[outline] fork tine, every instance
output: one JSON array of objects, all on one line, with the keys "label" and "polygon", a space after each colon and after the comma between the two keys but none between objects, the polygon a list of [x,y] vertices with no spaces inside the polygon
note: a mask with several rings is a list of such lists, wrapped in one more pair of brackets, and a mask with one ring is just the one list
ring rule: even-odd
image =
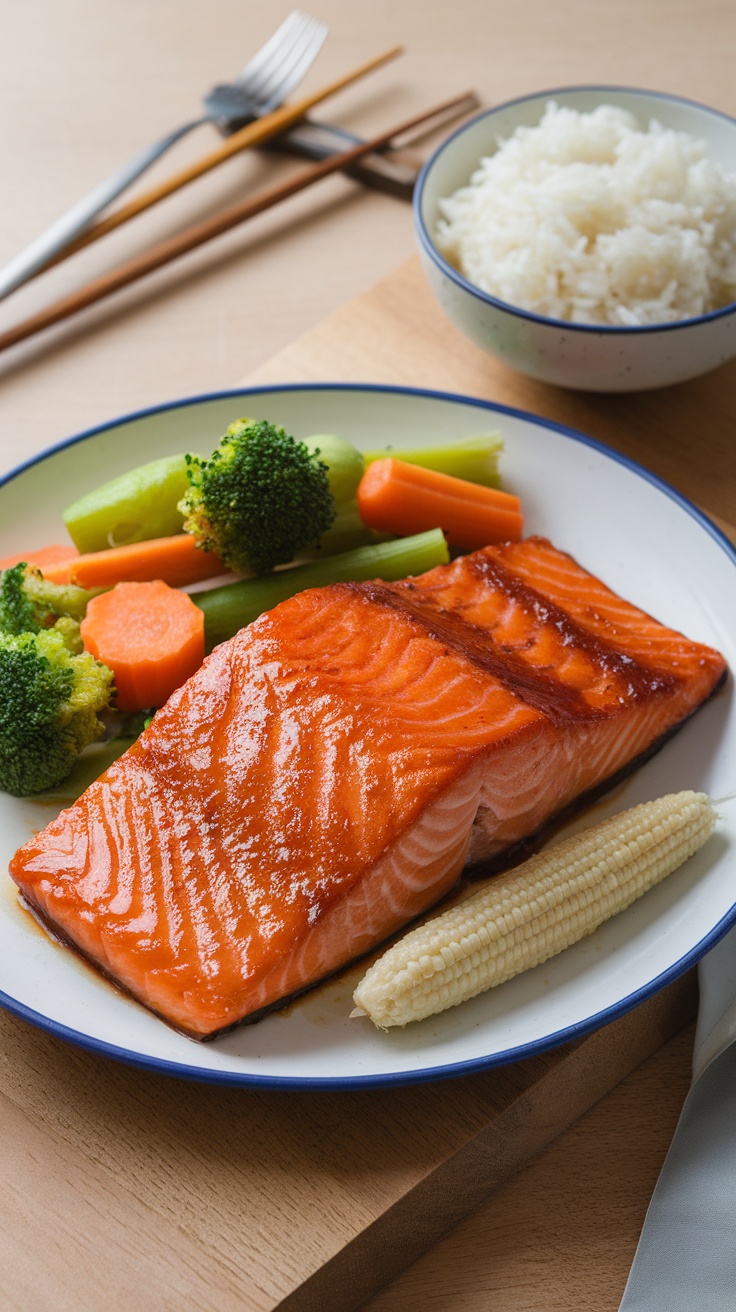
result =
[{"label": "fork tine", "polygon": [[214,87],[204,99],[209,118],[220,121],[222,129],[227,133],[233,130],[239,120],[243,122],[278,106],[298,83],[312,64],[328,33],[328,26],[298,11],[293,11],[270,40],[254,57],[234,82]]},{"label": "fork tine", "polygon": [[264,66],[270,62],[274,56],[278,58],[283,48],[288,47],[294,34],[298,35],[308,21],[307,17],[298,10],[293,10],[271,36],[242,69],[234,79],[235,84],[249,84],[252,79],[259,76]]},{"label": "fork tine", "polygon": [[328,33],[327,25],[314,20],[314,25],[308,36],[302,40],[298,50],[294,50],[289,58],[284,60],[278,71],[272,78],[270,84],[260,90],[259,99],[265,108],[274,107],[281,103],[301,80],[311,65],[322,46]]},{"label": "fork tine", "polygon": [[240,84],[248,95],[259,101],[269,94],[271,86],[285,68],[290,68],[302,51],[305,41],[309,40],[315,21],[305,15],[297,14],[298,23],[294,23],[285,37],[263,62],[255,75],[251,75],[246,82]]}]

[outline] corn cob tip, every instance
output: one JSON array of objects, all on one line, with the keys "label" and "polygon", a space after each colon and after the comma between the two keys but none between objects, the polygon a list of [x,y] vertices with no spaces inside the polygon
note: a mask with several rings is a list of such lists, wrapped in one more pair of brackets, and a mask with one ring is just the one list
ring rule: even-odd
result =
[{"label": "corn cob tip", "polygon": [[349,1015],[349,1019],[362,1019],[371,1020],[376,1028],[383,1032],[387,1032],[390,1026],[391,1022],[387,1022],[376,1018],[370,1015],[368,1011],[359,1006],[355,1006]]},{"label": "corn cob tip", "polygon": [[710,837],[718,817],[709,795],[688,790],[634,807],[560,843],[501,876],[486,880],[472,895],[408,933],[371,966],[354,991],[355,1015],[367,1015],[380,1030],[432,1016],[536,966],[592,932],[687,861]]}]

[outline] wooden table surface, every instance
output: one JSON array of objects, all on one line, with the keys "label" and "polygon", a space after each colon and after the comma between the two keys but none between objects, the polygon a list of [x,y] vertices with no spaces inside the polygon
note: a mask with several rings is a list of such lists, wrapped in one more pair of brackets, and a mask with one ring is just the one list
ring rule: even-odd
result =
[{"label": "wooden table surface", "polygon": [[[410,207],[337,177],[79,318],[0,358],[0,466],[7,467],[79,429],[174,396],[211,391],[290,366],[289,343],[405,261],[414,250]],[[45,0],[22,8],[6,0],[0,49],[0,167],[6,200],[0,211],[1,264],[71,203],[160,132],[196,113],[199,93],[235,72],[287,12],[257,0],[245,6],[232,0],[135,0],[127,5]],[[331,37],[304,87],[313,87],[400,39],[406,56],[329,105],[336,120],[367,133],[470,85],[489,103],[543,88],[583,82],[640,85],[692,97],[736,115],[736,23],[727,0],[576,0],[511,6],[485,2],[322,0],[317,14],[332,23]],[[617,1307],[643,1216],[687,1087],[691,1030],[687,1028],[370,1303],[374,1312],[447,1309],[453,1312],[552,1312],[558,1308],[606,1312]],[[114,1254],[119,1270],[144,1269],[145,1227],[122,1236],[116,1231],[114,1180],[106,1194],[91,1177],[86,1205],[99,1248],[84,1245],[70,1223],[68,1246],[44,1245],[42,1217],[27,1210],[24,1183],[53,1210],[86,1193],[69,1141],[75,1065],[71,1060],[64,1085],[54,1067],[58,1104],[31,1106],[13,1088],[11,1067],[21,1049],[42,1064],[46,1051],[21,1024],[18,1052],[1,1051],[3,1152],[0,1164],[1,1308],[81,1308],[215,1307],[184,1243],[171,1267],[150,1272],[150,1302],[121,1288],[103,1302],[84,1298],[85,1270]],[[468,347],[467,363],[451,373],[455,390],[481,391],[626,445],[694,497],[727,528],[736,522],[735,370],[669,392],[633,398],[573,397],[481,365]],[[257,181],[281,175],[293,166],[260,158],[235,160],[196,188],[22,291],[0,308],[0,328],[193,218],[204,217]],[[376,342],[374,378],[425,384],[420,365]],[[205,131],[178,149],[177,162],[190,158],[210,140]],[[53,1157],[38,1156],[40,1123],[56,1138]],[[245,1306],[224,1252],[221,1258],[233,1281],[228,1307]],[[174,1239],[185,1226],[173,1200],[167,1223]],[[215,1235],[217,1178],[211,1177],[212,1215],[202,1221]],[[57,1299],[50,1296],[50,1274],[64,1271]],[[100,1139],[93,1149],[104,1166],[111,1145]],[[319,363],[320,329],[308,339]],[[350,340],[345,340],[341,366],[350,364]],[[672,437],[658,427],[665,413]],[[135,1102],[135,1080],[125,1096]]]}]

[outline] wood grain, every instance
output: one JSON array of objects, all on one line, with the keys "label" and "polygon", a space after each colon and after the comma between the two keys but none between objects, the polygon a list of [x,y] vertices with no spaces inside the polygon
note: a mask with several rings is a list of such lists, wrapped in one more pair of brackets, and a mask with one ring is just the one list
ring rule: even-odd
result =
[{"label": "wood grain", "polygon": [[22,1309],[191,1308],[209,1312],[348,1312],[400,1272],[684,1024],[695,1009],[694,980],[691,974],[618,1022],[585,1040],[507,1068],[452,1082],[390,1090],[302,1095],[183,1083],[105,1061],[34,1029],[10,1015],[0,1014],[0,1123],[7,1148],[0,1165],[0,1248],[8,1306]]},{"label": "wood grain", "polygon": [[624,1288],[650,1196],[665,1157],[688,1086],[694,1026],[687,1026],[510,1182],[365,1307],[365,1312],[483,1312],[500,1307],[506,1312],[615,1312]]}]

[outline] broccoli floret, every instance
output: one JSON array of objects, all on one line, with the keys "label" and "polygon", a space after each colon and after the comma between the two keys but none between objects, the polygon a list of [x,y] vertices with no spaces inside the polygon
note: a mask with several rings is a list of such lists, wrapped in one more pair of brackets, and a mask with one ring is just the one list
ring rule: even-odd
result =
[{"label": "broccoli floret", "polygon": [[64,632],[57,628],[17,634],[0,633],[0,789],[15,796],[23,796],[52,788],[66,778],[80,752],[104,734],[104,726],[97,714],[108,707],[112,691],[113,672],[84,651],[80,655],[71,650]]},{"label": "broccoli floret", "polygon": [[185,516],[184,527],[203,549],[216,553],[230,568],[245,574],[267,574],[274,566],[291,562],[300,550],[314,545],[335,519],[335,504],[330,490],[326,466],[320,461],[318,451],[312,452],[282,429],[264,421],[239,420],[232,424],[210,459],[187,455],[190,488],[178,507]]},{"label": "broccoli floret", "polygon": [[41,571],[23,562],[0,573],[0,631],[10,634],[19,634],[25,632],[37,632],[51,627],[61,618],[79,621],[84,618],[88,602],[93,593],[72,585],[58,585],[44,579]]}]

